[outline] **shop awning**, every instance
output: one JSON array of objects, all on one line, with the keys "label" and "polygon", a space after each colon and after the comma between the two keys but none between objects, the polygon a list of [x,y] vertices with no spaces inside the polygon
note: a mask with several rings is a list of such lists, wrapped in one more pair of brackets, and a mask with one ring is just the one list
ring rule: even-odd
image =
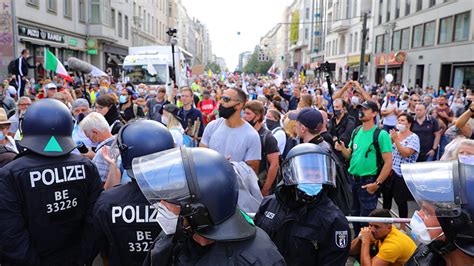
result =
[{"label": "shop awning", "polygon": [[68,45],[64,43],[65,44],[54,42],[42,40],[26,37],[20,37],[20,41],[24,42],[28,42],[34,44],[43,46],[48,45],[52,47],[61,48],[69,48],[69,46]]},{"label": "shop awning", "polygon": [[112,61],[116,64],[119,65],[123,65],[123,61],[120,60],[116,55],[112,54],[107,54],[111,61]]}]

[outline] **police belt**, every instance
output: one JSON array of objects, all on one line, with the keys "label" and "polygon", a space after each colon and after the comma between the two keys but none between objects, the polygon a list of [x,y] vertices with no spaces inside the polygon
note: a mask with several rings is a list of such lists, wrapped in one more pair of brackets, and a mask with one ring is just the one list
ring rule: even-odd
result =
[{"label": "police belt", "polygon": [[368,178],[377,177],[377,175],[371,175],[363,176],[351,175],[353,178],[355,182],[360,182],[360,180],[366,179]]}]

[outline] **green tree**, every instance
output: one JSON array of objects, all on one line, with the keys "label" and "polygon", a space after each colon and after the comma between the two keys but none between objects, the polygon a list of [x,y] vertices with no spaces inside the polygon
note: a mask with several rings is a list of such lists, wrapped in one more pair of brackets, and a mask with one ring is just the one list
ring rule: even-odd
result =
[{"label": "green tree", "polygon": [[243,72],[257,74],[255,73],[266,74],[269,69],[272,66],[273,62],[272,60],[268,61],[259,61],[258,59],[259,49],[255,49],[246,65],[244,67]]},{"label": "green tree", "polygon": [[215,62],[211,62],[206,65],[205,69],[206,73],[209,69],[214,73],[220,73],[221,71],[221,69],[219,65]]}]

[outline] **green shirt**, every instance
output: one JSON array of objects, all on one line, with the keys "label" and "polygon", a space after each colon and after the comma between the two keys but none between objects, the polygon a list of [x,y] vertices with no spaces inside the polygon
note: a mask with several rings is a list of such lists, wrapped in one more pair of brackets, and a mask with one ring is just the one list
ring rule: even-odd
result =
[{"label": "green shirt", "polygon": [[[354,143],[350,142],[349,147],[352,147],[352,154],[348,171],[350,174],[358,176],[368,176],[377,174],[377,165],[376,152],[375,148],[373,144],[373,135],[377,126],[375,126],[371,129],[365,132],[362,127],[354,138]],[[378,138],[380,149],[382,154],[388,152],[392,153],[392,143],[389,134],[385,130],[381,130]]]}]

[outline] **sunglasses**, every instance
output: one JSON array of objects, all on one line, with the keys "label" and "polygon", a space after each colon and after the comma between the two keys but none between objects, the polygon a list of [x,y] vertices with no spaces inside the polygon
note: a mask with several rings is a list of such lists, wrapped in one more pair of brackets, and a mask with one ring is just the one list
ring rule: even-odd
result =
[{"label": "sunglasses", "polygon": [[225,103],[228,103],[232,101],[237,101],[239,100],[235,100],[228,96],[221,96],[221,100]]}]

